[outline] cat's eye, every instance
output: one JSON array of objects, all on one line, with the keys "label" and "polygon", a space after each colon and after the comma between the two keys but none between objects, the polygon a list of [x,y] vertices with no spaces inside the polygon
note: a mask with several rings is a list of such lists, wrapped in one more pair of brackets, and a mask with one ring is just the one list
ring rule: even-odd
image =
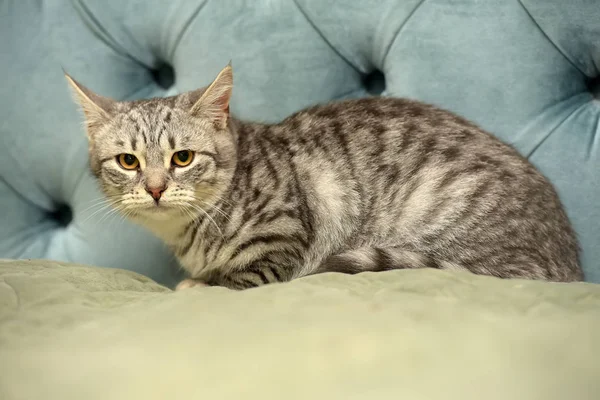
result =
[{"label": "cat's eye", "polygon": [[139,167],[139,160],[134,155],[125,153],[117,156],[117,160],[121,167],[127,170],[133,170]]},{"label": "cat's eye", "polygon": [[172,160],[172,164],[179,167],[184,167],[188,165],[192,162],[194,154],[192,151],[188,150],[182,150],[184,151],[179,151],[173,154]]}]

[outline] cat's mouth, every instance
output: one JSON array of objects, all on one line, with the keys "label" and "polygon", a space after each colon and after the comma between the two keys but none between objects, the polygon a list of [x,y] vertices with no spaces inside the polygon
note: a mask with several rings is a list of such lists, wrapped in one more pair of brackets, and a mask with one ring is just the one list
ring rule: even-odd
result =
[{"label": "cat's mouth", "polygon": [[151,211],[160,211],[164,210],[173,209],[173,205],[160,201],[162,202],[156,202],[150,203],[144,208]]},{"label": "cat's mouth", "polygon": [[161,199],[158,201],[150,201],[136,202],[132,204],[128,204],[123,211],[130,213],[148,217],[149,216],[157,216],[172,215],[176,213],[181,213],[186,211],[184,210],[191,208],[190,204],[176,201],[175,202]]},{"label": "cat's mouth", "polygon": [[160,202],[158,203],[150,203],[144,206],[139,208],[138,212],[141,214],[145,214],[149,216],[157,216],[168,215],[172,216],[181,214],[185,214],[187,209],[187,215],[193,209],[190,205],[183,203]]},{"label": "cat's mouth", "polygon": [[146,219],[152,219],[167,220],[173,217],[179,213],[178,207],[168,204],[159,202],[158,204],[153,202],[137,207],[130,215],[139,217]]},{"label": "cat's mouth", "polygon": [[171,204],[164,202],[149,202],[137,206],[135,211],[142,213],[151,213],[149,214],[160,213],[177,208]]}]

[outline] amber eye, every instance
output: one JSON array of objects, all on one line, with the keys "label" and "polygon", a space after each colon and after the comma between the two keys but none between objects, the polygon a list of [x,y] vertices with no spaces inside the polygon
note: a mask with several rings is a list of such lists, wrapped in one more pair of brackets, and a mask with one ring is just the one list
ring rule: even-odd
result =
[{"label": "amber eye", "polygon": [[121,154],[117,156],[117,160],[121,166],[122,167],[127,170],[133,170],[139,167],[139,160],[134,155],[130,154]]},{"label": "amber eye", "polygon": [[189,150],[182,150],[184,151],[179,151],[174,154],[172,158],[172,164],[179,167],[184,167],[190,164],[193,159],[193,152]]}]

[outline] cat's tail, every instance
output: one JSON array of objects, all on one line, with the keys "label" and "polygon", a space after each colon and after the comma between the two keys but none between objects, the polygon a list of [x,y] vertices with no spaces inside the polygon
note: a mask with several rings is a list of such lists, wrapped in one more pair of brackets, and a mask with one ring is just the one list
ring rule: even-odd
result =
[{"label": "cat's tail", "polygon": [[456,264],[411,251],[398,247],[364,247],[357,249],[351,250],[328,257],[312,274],[328,272],[336,272],[350,274],[354,274],[362,272],[371,271],[376,272],[397,269],[407,269],[426,268],[460,270],[466,269]]}]

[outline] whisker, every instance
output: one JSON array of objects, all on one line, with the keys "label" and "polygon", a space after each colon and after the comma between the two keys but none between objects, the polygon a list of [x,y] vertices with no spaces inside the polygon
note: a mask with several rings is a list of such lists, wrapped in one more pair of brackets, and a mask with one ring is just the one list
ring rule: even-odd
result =
[{"label": "whisker", "polygon": [[94,204],[92,204],[84,209],[80,211],[77,211],[80,213],[84,213],[96,207],[108,204],[113,204],[111,203],[115,202],[119,200],[118,196],[113,199],[107,198],[101,199],[97,199]]},{"label": "whisker", "polygon": [[222,237],[224,237],[224,236],[221,230],[218,225],[215,221],[210,215],[209,213],[205,211],[202,207],[194,205],[195,204],[190,204],[188,205],[199,211],[200,211],[204,213],[214,225],[217,229]]},{"label": "whisker", "polygon": [[181,210],[189,217],[193,224],[195,222],[198,217],[193,214],[186,205],[182,205],[178,207]]},{"label": "whisker", "polygon": [[90,220],[95,216],[107,210],[108,210],[112,209],[111,204],[104,204],[103,206],[93,212],[87,217],[85,219],[83,222],[84,223],[88,222]]},{"label": "whisker", "polygon": [[113,195],[111,196],[107,196],[107,198],[100,198],[95,200],[95,204],[93,204],[85,209],[77,212],[77,214],[85,214],[95,208],[98,208],[92,212],[86,218],[83,222],[87,222],[97,214],[103,212],[107,208],[123,202],[124,200],[121,196],[117,195]]},{"label": "whisker", "polygon": [[130,216],[134,214],[134,210],[132,209],[124,209],[121,214],[122,218],[122,222],[127,220]]},{"label": "whisker", "polygon": [[[109,212],[102,216],[98,222],[98,224],[104,223],[105,222],[109,223],[109,221],[122,210],[122,206],[118,203],[114,205],[114,206]],[[114,222],[114,219],[111,220]]]},{"label": "whisker", "polygon": [[230,222],[231,222],[231,220],[230,216],[218,207],[214,206],[212,206],[207,202],[197,198],[194,200],[202,202],[203,204],[211,206],[211,208],[220,214]]},{"label": "whisker", "polygon": [[197,223],[200,221],[202,214],[196,214],[192,211],[198,211],[197,207],[195,207],[190,204],[186,204],[186,206],[189,210],[193,210],[189,212],[192,216],[192,221],[193,223]]},{"label": "whisker", "polygon": [[[216,196],[214,194],[204,191],[200,191],[199,194],[204,195],[208,197],[212,197],[217,201],[223,202],[224,203],[230,206],[233,206],[233,203],[226,199],[222,197]],[[195,198],[197,198],[197,196],[192,196]]]},{"label": "whisker", "polygon": [[[132,211],[129,207],[129,209],[125,206],[126,207],[121,207],[119,208],[117,213],[114,214],[114,217],[116,217],[116,222],[121,224],[126,221],[128,216]],[[115,218],[113,218],[114,222]]]},{"label": "whisker", "polygon": [[99,201],[101,202],[110,199],[117,199],[122,197],[122,195],[103,195],[103,196],[96,198],[90,200],[83,203],[84,204],[89,204],[94,203]]}]

